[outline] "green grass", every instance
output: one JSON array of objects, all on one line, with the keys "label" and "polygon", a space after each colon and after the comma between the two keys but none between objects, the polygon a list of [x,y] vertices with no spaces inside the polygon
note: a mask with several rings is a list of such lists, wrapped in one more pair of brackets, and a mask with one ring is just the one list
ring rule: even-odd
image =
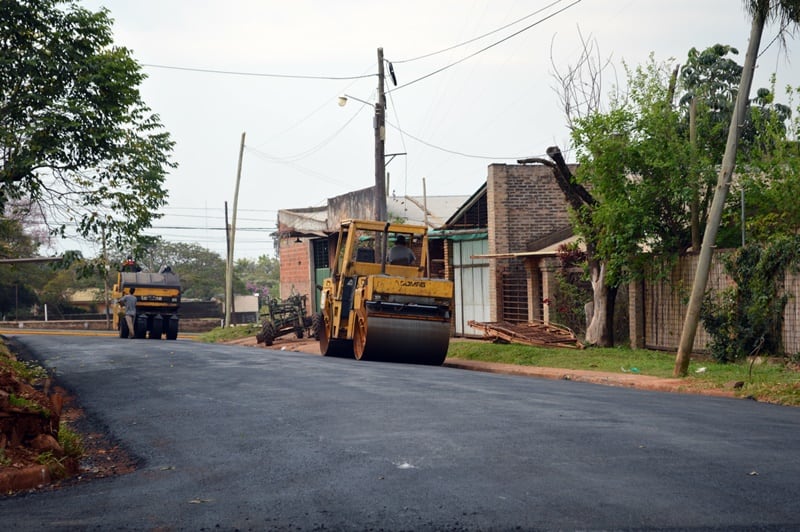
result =
[{"label": "green grass", "polygon": [[68,457],[79,458],[83,456],[85,452],[81,435],[70,428],[66,422],[61,422],[59,427],[58,440],[64,450],[65,455]]},{"label": "green grass", "polygon": [[230,327],[218,327],[206,333],[199,335],[198,340],[202,342],[211,343],[229,341],[247,337],[255,336],[262,329],[260,324],[245,325]]},{"label": "green grass", "polygon": [[0,342],[0,365],[7,366],[23,379],[30,382],[34,382],[40,379],[44,379],[48,376],[46,370],[38,364],[32,362],[20,361],[13,356],[4,343]]},{"label": "green grass", "polygon": [[18,396],[14,394],[9,394],[8,399],[9,405],[19,408],[38,413],[47,418],[51,417],[51,412],[39,404],[26,398]]},{"label": "green grass", "polygon": [[[582,350],[534,347],[516,344],[495,344],[487,342],[455,340],[450,343],[448,357],[454,358],[521,365],[621,373],[634,373],[672,379],[675,361],[675,353],[623,348],[590,348]],[[690,363],[689,376],[683,378],[690,387],[732,390],[729,383],[740,382],[745,384],[735,392],[741,396],[786,405],[800,406],[800,372],[792,369],[782,362],[770,360],[751,366],[747,363],[733,364],[721,364],[705,358],[695,358]]]}]

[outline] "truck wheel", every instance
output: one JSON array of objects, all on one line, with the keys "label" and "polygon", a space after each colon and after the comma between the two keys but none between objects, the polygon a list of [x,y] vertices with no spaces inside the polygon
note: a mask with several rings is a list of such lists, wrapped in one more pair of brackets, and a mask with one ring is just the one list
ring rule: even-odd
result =
[{"label": "truck wheel", "polygon": [[127,323],[127,321],[123,318],[122,317],[119,321],[119,327],[118,325],[119,333],[119,337],[122,338],[128,338],[129,334]]},{"label": "truck wheel", "polygon": [[149,339],[156,339],[160,340],[163,333],[163,320],[161,315],[153,315],[149,328]]},{"label": "truck wheel", "polygon": [[147,324],[148,320],[146,315],[137,315],[134,321],[134,337],[138,339],[142,339],[146,338],[147,332]]},{"label": "truck wheel", "polygon": [[176,340],[178,336],[179,324],[179,318],[174,315],[167,320],[166,329],[166,340]]},{"label": "truck wheel", "polygon": [[270,321],[265,321],[262,327],[262,330],[259,336],[260,341],[263,341],[266,346],[270,346],[273,345],[277,332],[274,324]]},{"label": "truck wheel", "polygon": [[311,325],[312,329],[312,333],[315,339],[319,341],[321,337],[324,332],[324,319],[322,313],[318,312],[312,315],[312,321]]}]

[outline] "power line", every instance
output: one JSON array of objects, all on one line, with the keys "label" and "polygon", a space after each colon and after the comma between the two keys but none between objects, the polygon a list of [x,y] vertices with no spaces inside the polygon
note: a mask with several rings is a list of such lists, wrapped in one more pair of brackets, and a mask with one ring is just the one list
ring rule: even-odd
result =
[{"label": "power line", "polygon": [[[193,226],[154,226],[147,229],[150,230],[180,230],[203,231],[207,230],[220,231],[225,231],[226,227],[215,227],[211,226],[207,227]],[[236,226],[236,232],[243,231],[277,231],[277,227],[240,227]]]},{"label": "power line", "polygon": [[434,52],[431,52],[414,58],[402,60],[393,60],[392,64],[399,64],[411,62],[441,54],[472,43],[499,32],[517,24],[522,21],[542,12],[557,4],[562,2],[564,0],[556,0],[550,4],[512,22],[491,31],[465,41]]},{"label": "power line", "polygon": [[270,73],[261,73],[237,71],[221,70],[187,67],[154,64],[142,63],[141,66],[150,68],[154,68],[202,73],[256,77],[262,77],[292,79],[315,80],[325,80],[340,81],[364,79],[375,76],[377,74],[369,74],[354,76],[332,76],[310,75],[298,75]]},{"label": "power line", "polygon": [[[264,73],[213,69],[167,65],[148,63],[140,63],[143,67],[212,74],[291,79],[313,80],[349,81],[369,78],[378,75],[374,73],[349,76],[300,75],[277,73]],[[387,91],[386,93],[393,92],[439,73],[476,56],[526,31],[580,3],[583,0],[574,0],[572,3],[539,20],[459,60],[438,69],[421,77]],[[557,0],[544,7],[523,17],[501,27],[471,39],[444,49],[406,60],[394,61],[394,63],[405,63],[433,56],[471,43],[508,28],[559,3],[564,0]]]},{"label": "power line", "polygon": [[399,127],[388,121],[386,123],[399,132],[428,147],[451,154],[469,158],[492,160],[516,160],[530,157],[530,155],[521,156],[505,157],[482,155],[478,155],[461,152],[435,145],[409,133],[400,129]]},{"label": "power line", "polygon": [[574,0],[571,4],[511,34],[481,49],[458,60],[411,81],[385,92],[390,93],[407,87],[418,82],[431,77],[470,59],[504,42],[509,40],[563,12],[581,2],[583,0]]}]

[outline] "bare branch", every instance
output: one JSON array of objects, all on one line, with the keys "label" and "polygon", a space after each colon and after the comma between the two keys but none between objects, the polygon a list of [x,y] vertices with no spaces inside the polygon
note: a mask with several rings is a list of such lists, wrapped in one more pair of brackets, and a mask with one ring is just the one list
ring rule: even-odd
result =
[{"label": "bare branch", "polygon": [[592,36],[584,37],[579,28],[577,29],[581,44],[581,50],[575,64],[559,65],[553,55],[555,36],[551,42],[550,57],[552,68],[551,74],[557,84],[552,87],[557,94],[570,130],[574,129],[575,122],[593,113],[600,111],[601,107],[603,73],[611,64],[611,57],[602,60],[597,42]]}]

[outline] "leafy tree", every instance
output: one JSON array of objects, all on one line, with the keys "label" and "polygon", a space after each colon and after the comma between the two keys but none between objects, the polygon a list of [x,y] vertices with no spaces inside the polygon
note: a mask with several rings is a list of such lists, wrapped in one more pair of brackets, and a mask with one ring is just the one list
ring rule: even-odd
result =
[{"label": "leafy tree", "polygon": [[[779,104],[768,104],[767,109],[759,112],[753,119],[762,133],[759,137],[762,141],[753,147],[753,157],[747,162],[747,173],[742,176],[743,185],[747,191],[747,232],[754,241],[766,242],[784,236],[800,234],[800,204],[797,200],[800,195],[800,100],[800,88],[787,87],[786,92],[789,102],[789,106],[779,106],[773,113],[767,112]],[[797,102],[792,120],[783,120],[793,102]]]},{"label": "leafy tree", "polygon": [[[689,55],[689,63],[695,62],[694,73],[678,80],[676,70],[651,58],[647,63],[634,69],[626,68],[627,82],[624,90],[612,91],[606,112],[593,111],[571,121],[579,168],[573,177],[564,163],[558,161],[561,152],[551,147],[547,152],[556,164],[535,160],[551,166],[572,207],[574,229],[586,243],[586,263],[593,290],[594,312],[586,332],[587,344],[612,345],[613,304],[616,291],[620,285],[645,274],[644,260],[652,265],[652,256],[662,259],[656,266],[666,266],[693,243],[693,228],[704,223],[712,196],[717,156],[723,152],[719,126],[730,113],[731,105],[724,100],[736,92],[730,81],[738,68],[722,58],[732,49],[718,45],[700,54],[693,49]],[[770,91],[762,91],[747,123],[752,133],[741,160],[747,163],[754,157],[759,159],[759,176],[769,175],[764,166],[777,147],[785,148],[785,107],[773,106]],[[675,90],[687,91],[681,101],[695,104],[697,119],[692,121],[690,134],[689,109],[673,102]],[[696,104],[700,94],[713,94],[713,104]],[[714,68],[721,68],[734,74],[714,76]],[[732,226],[739,227],[738,219],[730,219]],[[756,168],[755,164],[744,164],[742,168]],[[649,270],[658,275],[661,268]]]},{"label": "leafy tree", "polygon": [[688,207],[691,193],[684,180],[674,177],[686,175],[693,160],[688,141],[682,131],[680,114],[671,104],[674,76],[665,64],[657,63],[651,58],[647,64],[634,70],[625,68],[628,75],[627,92],[616,91],[611,94],[608,112],[594,111],[572,120],[572,133],[579,165],[576,175],[572,175],[557,148],[548,148],[548,154],[553,161],[535,160],[553,168],[555,177],[572,208],[574,229],[585,241],[587,269],[593,292],[593,310],[586,333],[586,343],[604,346],[613,345],[613,309],[618,286],[641,274],[642,269],[637,264],[645,247],[656,255],[675,253],[689,242]]},{"label": "leafy tree", "polygon": [[[168,266],[180,276],[182,287],[182,297],[192,299],[199,299],[222,298],[225,290],[225,261],[220,255],[196,244],[180,243],[173,243],[160,240],[148,248],[139,262],[144,269],[151,271],[159,271],[161,267]],[[240,282],[235,282],[234,289],[236,293],[244,293],[244,284]],[[117,257],[120,264],[124,258],[124,254]]]},{"label": "leafy tree", "polygon": [[263,301],[271,297],[277,297],[279,292],[280,272],[280,264],[278,259],[273,259],[266,255],[261,255],[255,261],[246,258],[237,260],[234,266],[235,276],[245,283],[245,288],[247,293],[257,293],[261,299]]},{"label": "leafy tree", "polygon": [[722,257],[722,262],[734,282],[732,286],[715,294],[707,293],[700,311],[704,326],[711,336],[710,349],[712,355],[721,362],[736,362],[751,353],[760,352],[778,354],[782,353],[781,338],[782,315],[789,298],[784,286],[785,272],[791,268],[796,269],[800,255],[800,238],[796,235],[781,235],[764,244],[756,243],[748,245]]},{"label": "leafy tree", "polygon": [[[29,308],[39,302],[37,294],[37,287],[44,282],[43,278],[48,275],[48,270],[41,265],[20,263],[22,264],[0,264],[0,316],[12,315],[16,318],[23,314],[27,314]],[[9,259],[33,257],[38,250],[39,244],[35,239],[25,232],[23,220],[14,216],[11,211],[7,209],[8,216],[0,217],[0,258]]]},{"label": "leafy tree", "polygon": [[77,233],[84,238],[108,240],[109,244],[119,248],[138,239],[142,228],[149,227],[167,198],[163,185],[167,171],[175,165],[168,159],[174,145],[158,119],[142,101],[138,88],[145,76],[127,48],[113,46],[111,22],[106,8],[94,13],[79,6],[76,0],[6,0],[0,3],[0,162],[0,209],[9,201],[25,198],[35,202],[47,216],[47,223],[55,235],[66,236],[68,223],[77,223]]},{"label": "leafy tree", "polygon": [[[49,313],[55,316],[72,313],[80,311],[71,305],[70,296],[79,290],[104,287],[102,277],[95,272],[89,275],[83,270],[81,261],[75,261],[64,267],[51,268],[51,274],[43,285],[38,290],[40,302],[48,305]],[[101,292],[100,300],[103,294]]]}]

